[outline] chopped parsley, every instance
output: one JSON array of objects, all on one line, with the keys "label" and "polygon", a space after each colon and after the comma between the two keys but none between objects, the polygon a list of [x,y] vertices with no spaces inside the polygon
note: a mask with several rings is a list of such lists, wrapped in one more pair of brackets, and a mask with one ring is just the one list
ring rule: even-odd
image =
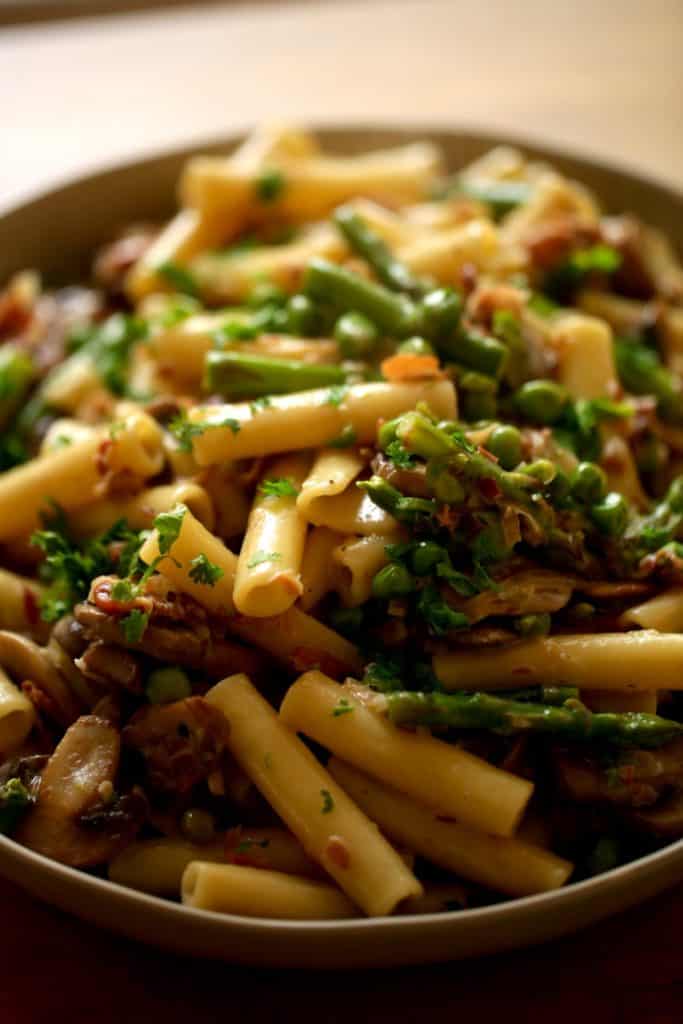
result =
[{"label": "chopped parsley", "polygon": [[189,296],[192,298],[197,298],[199,290],[196,280],[189,270],[171,261],[166,261],[156,267],[156,272],[179,292]]},{"label": "chopped parsley", "polygon": [[353,706],[347,699],[342,697],[332,711],[332,717],[339,717],[354,710]]},{"label": "chopped parsley", "polygon": [[125,520],[118,520],[108,531],[79,545],[70,539],[64,515],[62,511],[47,524],[49,528],[34,532],[30,541],[46,554],[41,569],[41,577],[48,585],[40,601],[41,616],[45,621],[54,622],[69,611],[77,603],[87,597],[92,580],[96,577],[118,571],[129,572],[140,545],[139,533],[130,530]]},{"label": "chopped parsley", "polygon": [[386,446],[385,452],[397,468],[402,469],[413,469],[417,463],[417,458],[407,450],[400,440],[395,439]]},{"label": "chopped parsley", "polygon": [[135,586],[130,579],[119,579],[112,588],[111,592],[111,596],[114,601],[122,603],[127,603],[133,600],[136,596],[137,591]]},{"label": "chopped parsley", "polygon": [[179,535],[185,515],[188,511],[185,505],[179,504],[172,511],[161,513],[154,520],[154,527],[157,531],[159,552],[163,555],[168,554]]},{"label": "chopped parsley", "polygon": [[285,177],[281,171],[275,168],[265,170],[256,180],[255,187],[257,196],[262,202],[267,203],[273,202],[279,198],[284,190],[286,182]]},{"label": "chopped parsley", "polygon": [[320,794],[323,799],[321,813],[324,814],[330,813],[334,807],[334,801],[332,796],[327,789],[321,789]]},{"label": "chopped parsley", "polygon": [[[146,337],[148,329],[146,322],[136,317],[119,313],[111,316],[93,331],[92,335],[80,351],[89,356],[99,377],[107,388],[116,395],[125,395],[129,393],[127,381],[130,354],[135,344]],[[63,373],[69,364],[69,360],[54,371],[55,375]]]},{"label": "chopped parsley", "polygon": [[173,419],[169,425],[169,429],[178,442],[180,451],[191,452],[193,439],[204,434],[209,429],[229,428],[236,435],[240,429],[239,421],[230,416],[218,421],[204,422],[193,422],[187,419],[186,415],[181,414]]},{"label": "chopped parsley", "polygon": [[247,567],[251,569],[267,562],[280,560],[283,555],[279,552],[269,552],[258,550],[260,551],[255,552],[251,560],[247,563]]},{"label": "chopped parsley", "polygon": [[265,395],[250,401],[250,410],[253,416],[266,409],[272,407],[272,400],[270,396]]},{"label": "chopped parsley", "polygon": [[14,777],[5,782],[0,788],[0,834],[10,835],[18,824],[20,819],[33,803],[34,799],[27,788],[18,778]]},{"label": "chopped parsley", "polygon": [[138,609],[133,609],[127,616],[120,621],[120,626],[125,638],[127,644],[133,645],[139,643],[145,633],[149,620],[149,614]]},{"label": "chopped parsley", "polygon": [[454,610],[445,602],[436,586],[430,584],[422,590],[417,602],[417,610],[435,635],[442,635],[452,630],[463,629],[469,625],[467,617],[462,613]]},{"label": "chopped parsley", "polygon": [[348,392],[348,387],[345,385],[336,385],[330,388],[325,398],[325,403],[338,408],[344,400]]},{"label": "chopped parsley", "polygon": [[189,576],[195,583],[213,586],[224,576],[224,571],[221,567],[210,561],[204,553],[201,553],[190,561],[190,569]]},{"label": "chopped parsley", "polygon": [[337,437],[327,442],[327,447],[342,449],[350,447],[357,443],[357,436],[352,424],[347,424]]},{"label": "chopped parsley", "polygon": [[282,498],[289,497],[297,497],[299,494],[299,490],[289,478],[271,478],[263,480],[259,486],[260,493],[265,496]]}]

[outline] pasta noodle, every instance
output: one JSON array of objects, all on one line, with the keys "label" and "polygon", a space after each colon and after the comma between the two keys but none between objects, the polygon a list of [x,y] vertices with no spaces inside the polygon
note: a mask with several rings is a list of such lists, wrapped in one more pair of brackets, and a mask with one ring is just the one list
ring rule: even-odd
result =
[{"label": "pasta noodle", "polygon": [[[512,835],[534,788],[529,783],[492,767],[480,759],[431,737],[408,733],[398,729],[352,698],[349,692],[319,672],[311,671],[300,677],[287,693],[280,710],[282,720],[292,728],[302,732],[366,772],[392,784],[408,795],[443,815],[455,817],[463,823],[497,835]],[[334,711],[341,702],[347,700],[352,712],[335,716]]]},{"label": "pasta noodle", "polygon": [[35,722],[35,716],[32,704],[16,685],[12,682],[4,671],[0,668],[0,751],[4,754],[12,752],[18,748],[26,738]]},{"label": "pasta noodle", "polygon": [[341,535],[324,527],[313,527],[307,536],[301,568],[302,594],[298,604],[304,612],[310,611],[333,589],[334,583],[333,576],[330,570],[333,552],[343,539]]},{"label": "pasta noodle", "polygon": [[272,806],[301,842],[308,855],[320,863],[352,900],[371,915],[390,912],[403,898],[421,893],[422,888],[398,855],[381,836],[375,827],[349,799],[299,739],[285,727],[281,719],[253,687],[244,675],[224,680],[209,692],[207,700],[221,709],[230,726],[229,744],[232,753]]}]

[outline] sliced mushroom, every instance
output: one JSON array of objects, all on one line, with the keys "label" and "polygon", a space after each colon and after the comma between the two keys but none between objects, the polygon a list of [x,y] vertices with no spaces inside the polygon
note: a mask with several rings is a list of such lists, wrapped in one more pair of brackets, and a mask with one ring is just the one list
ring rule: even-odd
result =
[{"label": "sliced mushroom", "polygon": [[672,839],[683,836],[683,789],[676,789],[652,807],[631,812],[627,818],[630,823],[650,834]]},{"label": "sliced mushroom", "polygon": [[8,631],[0,630],[0,666],[4,667],[12,677],[20,683],[30,682],[34,688],[46,694],[49,699],[49,705],[55,718],[62,725],[67,726],[76,720],[83,709],[62,677],[51,662],[46,650],[28,638]]},{"label": "sliced mushroom", "polygon": [[561,609],[569,602],[576,581],[570,576],[545,570],[539,569],[520,572],[501,581],[496,590],[488,590],[470,599],[458,604],[459,609],[467,616],[471,624],[491,616],[506,615],[520,616],[527,614],[552,613]]},{"label": "sliced mushroom", "polygon": [[120,752],[120,738],[117,730],[107,721],[94,715],[81,717],[67,730],[44,769],[36,803],[15,834],[18,841],[39,853],[73,867],[88,867],[108,861],[128,843],[140,828],[143,818],[138,806],[134,815],[128,806],[112,827],[110,821],[106,828],[91,821],[85,827],[80,821],[97,807],[109,803],[111,812],[121,807],[112,799]]},{"label": "sliced mushroom", "polygon": [[656,802],[663,791],[673,786],[683,786],[683,740],[676,740],[657,750],[643,750],[639,749],[624,751],[614,765],[607,767],[596,760],[579,752],[559,751],[554,754],[555,767],[560,786],[571,798],[579,802],[608,803],[621,806],[640,807],[650,806]]}]

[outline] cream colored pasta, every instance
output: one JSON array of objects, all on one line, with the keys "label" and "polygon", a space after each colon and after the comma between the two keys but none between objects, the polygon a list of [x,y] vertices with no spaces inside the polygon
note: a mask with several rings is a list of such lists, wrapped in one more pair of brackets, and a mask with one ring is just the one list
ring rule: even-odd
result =
[{"label": "cream colored pasta", "polygon": [[256,917],[296,920],[318,920],[352,918],[360,915],[353,903],[338,889],[329,884],[272,871],[234,865],[220,865],[209,862],[194,861],[186,868],[182,878],[181,895],[184,904],[198,909]]},{"label": "cream colored pasta", "polygon": [[34,580],[25,577],[6,569],[0,569],[0,629],[22,631],[31,631],[39,625],[39,617],[38,610],[41,597],[44,592],[44,588]]},{"label": "cream colored pasta", "polygon": [[129,417],[111,429],[106,429],[56,451],[50,452],[3,474],[0,483],[0,539],[8,539],[32,531],[40,522],[41,511],[48,508],[51,501],[68,510],[84,505],[105,493],[108,480],[119,471],[125,471],[143,480],[156,474],[163,465],[161,430],[153,420],[142,412]]},{"label": "cream colored pasta", "polygon": [[683,587],[673,587],[640,604],[627,609],[621,616],[623,623],[630,628],[634,626],[649,630],[656,630],[662,633],[683,633]]},{"label": "cream colored pasta", "polygon": [[79,536],[95,535],[104,532],[117,520],[125,519],[131,528],[137,530],[152,528],[155,517],[160,513],[169,511],[179,504],[184,504],[207,530],[213,531],[215,521],[213,504],[205,489],[195,482],[182,480],[176,483],[160,485],[146,489],[130,499],[109,498],[83,507],[74,511],[69,520],[72,531]]},{"label": "cream colored pasta", "polygon": [[324,873],[318,864],[307,855],[301,844],[290,832],[278,827],[255,827],[239,826],[226,832],[223,846],[225,861],[231,863],[271,870],[299,876],[317,878],[324,877]]},{"label": "cream colored pasta", "polygon": [[654,629],[628,633],[563,635],[530,640],[499,648],[471,651],[456,651],[434,655],[434,671],[446,690],[509,689],[513,686],[543,684],[566,684],[594,690],[648,691],[655,689],[683,689],[683,636],[658,633]]},{"label": "cream colored pasta", "polygon": [[558,316],[554,324],[551,341],[557,347],[559,378],[574,399],[593,399],[603,397],[613,397],[619,393],[619,386],[614,362],[612,336],[609,326],[603,320],[572,312]]},{"label": "cream colored pasta", "polygon": [[75,418],[63,417],[55,420],[46,432],[40,446],[40,455],[60,449],[74,443],[94,436],[96,428]]},{"label": "cream colored pasta", "polygon": [[343,539],[342,535],[325,527],[314,527],[307,535],[301,567],[302,592],[299,605],[303,611],[307,612],[314,608],[334,586],[334,575],[332,569],[332,555]]},{"label": "cream colored pasta", "polygon": [[314,525],[325,526],[342,533],[377,534],[391,534],[397,531],[398,525],[393,517],[380,508],[361,490],[354,485],[355,479],[365,467],[365,462],[355,450],[324,449],[318,455],[307,477],[303,482],[297,503],[301,515]]},{"label": "cream colored pasta", "polygon": [[[307,528],[307,523],[297,507],[296,495],[273,495],[258,489],[254,500],[239,556],[234,585],[234,602],[238,611],[245,615],[263,618],[283,613],[301,596],[303,589],[300,573]],[[310,458],[302,454],[281,458],[270,464],[261,482],[262,487],[269,478],[288,480],[297,492],[307,474]]]},{"label": "cream colored pasta", "polygon": [[200,858],[204,862],[225,863],[223,841],[200,845],[178,838],[165,838],[139,840],[127,847],[110,862],[108,869],[108,878],[117,884],[155,895],[173,897],[177,896],[186,866]]},{"label": "cream colored pasta", "polygon": [[[147,565],[157,562],[158,571],[172,582],[180,591],[193,597],[202,605],[215,613],[230,614],[233,609],[233,591],[238,558],[216,537],[200,523],[188,509],[184,513],[178,536],[162,558],[160,550],[158,533],[155,529],[140,548],[140,557]],[[193,560],[202,554],[224,574],[212,584],[197,582],[191,578]]]},{"label": "cream colored pasta", "polygon": [[658,704],[658,694],[656,690],[644,691],[581,690],[581,699],[592,711],[616,713],[629,712],[643,712],[656,715]]},{"label": "cream colored pasta", "polygon": [[370,535],[366,537],[348,538],[336,547],[333,557],[340,570],[337,588],[344,604],[348,607],[357,607],[369,599],[372,592],[372,582],[376,573],[389,561],[386,549],[389,538],[385,536]]},{"label": "cream colored pasta", "polygon": [[323,446],[340,438],[344,440],[343,430],[349,432],[350,441],[366,442],[374,439],[379,420],[390,419],[413,408],[417,402],[426,402],[437,416],[450,419],[456,414],[455,392],[451,381],[441,381],[434,383],[412,384],[375,383],[351,385],[338,404],[336,392],[330,402],[330,389],[320,389],[273,397],[268,407],[254,412],[247,402],[227,405],[196,407],[189,415],[190,422],[204,430],[193,438],[193,452],[200,465],[208,465],[225,460],[271,454],[284,451]]},{"label": "cream colored pasta", "polygon": [[[408,795],[445,816],[451,816],[465,824],[498,835],[512,835],[534,788],[531,783],[509,774],[462,750],[430,736],[410,732],[396,727],[356,699],[351,690],[340,686],[318,671],[310,671],[299,678],[288,690],[280,710],[281,717],[286,724],[321,743],[335,754],[376,778],[389,782]],[[334,715],[335,708],[344,707],[344,701],[353,708],[351,712]]]},{"label": "cream colored pasta", "polygon": [[0,671],[0,752],[5,755],[17,749],[27,737],[36,720],[33,704],[15,684],[1,668]]},{"label": "cream colored pasta", "polygon": [[334,757],[329,764],[330,772],[343,788],[381,829],[390,838],[405,845],[432,862],[453,871],[459,876],[511,895],[522,896],[559,888],[566,882],[573,869],[573,864],[549,852],[518,839],[490,835],[469,829],[457,822],[444,820],[432,811],[409,799],[400,792],[370,778]]},{"label": "cream colored pasta", "polygon": [[456,285],[460,283],[460,272],[466,263],[483,270],[492,266],[498,253],[499,243],[498,232],[495,226],[486,220],[473,220],[468,223],[420,237],[399,248],[398,253],[402,261],[416,273],[434,276],[440,283]]},{"label": "cream colored pasta", "polygon": [[298,737],[286,727],[282,720],[244,676],[234,676],[212,687],[206,699],[222,711],[230,725],[229,744],[232,754],[278,814],[300,841],[309,856],[322,865],[349,897],[370,916],[389,913],[403,898],[421,893],[421,885],[377,829],[346,795]]},{"label": "cream colored pasta", "polygon": [[358,649],[344,637],[294,605],[283,614],[269,618],[256,619],[243,616],[236,616],[227,622],[227,626],[232,632],[265,650],[295,670],[301,671],[315,665],[323,666],[331,674],[335,676],[361,671],[362,660]]}]

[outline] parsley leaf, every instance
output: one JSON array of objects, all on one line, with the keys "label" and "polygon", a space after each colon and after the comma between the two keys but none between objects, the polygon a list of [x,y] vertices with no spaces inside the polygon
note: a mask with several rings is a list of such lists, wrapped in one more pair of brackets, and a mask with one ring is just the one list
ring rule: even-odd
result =
[{"label": "parsley leaf", "polygon": [[269,395],[265,395],[250,401],[250,410],[252,415],[256,415],[260,412],[272,406],[272,401]]},{"label": "parsley leaf", "polygon": [[140,642],[146,630],[149,620],[149,614],[138,609],[134,609],[123,619],[119,623],[127,643],[132,645]]},{"label": "parsley leaf", "polygon": [[334,806],[334,801],[332,796],[327,789],[321,789],[320,794],[323,799],[323,803],[321,813],[325,814],[329,813],[333,810]]},{"label": "parsley leaf", "polygon": [[338,717],[354,710],[353,706],[347,699],[342,697],[332,711],[332,717]]},{"label": "parsley leaf", "polygon": [[168,554],[179,535],[186,512],[188,511],[185,505],[179,504],[172,511],[158,514],[154,521],[154,528],[157,530],[159,551],[162,555]]},{"label": "parsley leaf", "polygon": [[327,447],[342,449],[353,446],[357,441],[357,436],[352,424],[347,424],[337,437],[327,442]]},{"label": "parsley leaf", "polygon": [[421,591],[417,604],[417,610],[435,635],[442,635],[451,630],[467,628],[469,624],[467,617],[462,613],[454,610],[444,601],[436,587],[430,584]]},{"label": "parsley leaf", "polygon": [[221,567],[210,561],[204,553],[201,553],[190,561],[191,568],[189,574],[190,579],[199,584],[205,584],[210,586],[214,586],[218,580],[224,576],[224,571]]},{"label": "parsley leaf", "polygon": [[348,389],[346,385],[336,385],[330,388],[325,398],[325,403],[338,408],[344,400],[348,392]]},{"label": "parsley leaf", "polygon": [[417,463],[417,458],[407,450],[400,440],[394,439],[385,447],[385,452],[397,468],[402,469],[412,469]]},{"label": "parsley leaf", "polygon": [[265,170],[256,180],[255,187],[257,196],[262,202],[267,203],[273,202],[280,197],[285,187],[286,182],[284,174],[279,170],[275,168]]},{"label": "parsley leaf", "polygon": [[285,498],[283,497],[297,497],[299,494],[299,490],[289,478],[270,478],[262,480],[259,486],[259,492],[265,496]]},{"label": "parsley leaf", "polygon": [[[97,374],[108,389],[117,395],[125,395],[127,391],[127,374],[130,355],[134,345],[147,336],[147,325],[142,319],[118,313],[110,317],[94,331],[93,335],[81,351],[91,358]],[[65,363],[54,372],[60,372],[68,365]]]},{"label": "parsley leaf", "polygon": [[10,835],[14,830],[23,814],[35,802],[29,791],[19,778],[13,777],[6,781],[0,788],[0,834]]},{"label": "parsley leaf", "polygon": [[156,272],[170,284],[179,292],[194,298],[198,297],[199,291],[197,283],[194,277],[189,270],[171,261],[166,261],[156,267]]},{"label": "parsley leaf", "polygon": [[253,568],[270,561],[276,561],[282,559],[282,554],[278,552],[268,552],[258,550],[260,551],[255,552],[251,560],[247,564],[247,568]]},{"label": "parsley leaf", "polygon": [[222,420],[206,422],[193,422],[187,419],[187,415],[181,414],[170,421],[169,430],[178,442],[180,450],[186,452],[192,452],[192,444],[193,438],[203,435],[208,429],[228,428],[236,435],[240,429],[239,421],[231,417],[227,417]]}]

